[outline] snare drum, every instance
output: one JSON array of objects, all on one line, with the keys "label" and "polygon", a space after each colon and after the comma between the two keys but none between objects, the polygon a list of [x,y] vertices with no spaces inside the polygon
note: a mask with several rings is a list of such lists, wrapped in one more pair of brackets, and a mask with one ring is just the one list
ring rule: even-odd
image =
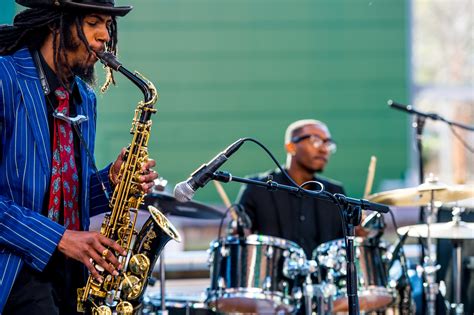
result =
[{"label": "snare drum", "polygon": [[[364,312],[383,309],[390,305],[394,300],[396,295],[394,289],[389,287],[383,255],[386,251],[386,247],[382,244],[374,244],[370,241],[365,240],[361,238],[356,238],[354,242],[355,252],[355,259],[357,275],[358,294],[360,310]],[[321,280],[325,282],[335,284],[337,291],[333,299],[333,312],[348,312],[348,303],[346,285],[346,260],[345,239],[339,239],[322,244],[315,249],[313,253],[313,257],[318,263],[321,273]]]},{"label": "snare drum", "polygon": [[295,243],[279,238],[260,235],[250,235],[245,238],[240,238],[232,236],[222,239],[213,241],[210,246],[210,268],[211,284],[208,290],[208,305],[217,312],[230,313],[234,312],[243,313],[271,314],[278,313],[289,313],[298,308],[302,293],[299,281],[299,270],[306,261],[304,251]]}]

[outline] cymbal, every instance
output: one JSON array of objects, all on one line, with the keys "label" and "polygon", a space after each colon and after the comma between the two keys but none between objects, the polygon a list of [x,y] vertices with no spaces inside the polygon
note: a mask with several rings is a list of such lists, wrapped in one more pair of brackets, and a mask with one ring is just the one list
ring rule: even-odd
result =
[{"label": "cymbal", "polygon": [[[474,223],[468,223],[462,221],[458,222],[451,221],[446,223],[435,223],[430,225],[430,237],[437,239],[474,239]],[[428,234],[428,226],[425,224],[420,224],[416,225],[412,225],[398,228],[397,231],[398,234],[403,235],[408,232],[408,236],[413,237],[420,237],[427,238]]]},{"label": "cymbal", "polygon": [[401,206],[420,206],[429,204],[433,194],[433,200],[436,202],[450,202],[474,197],[474,185],[460,185],[450,186],[440,183],[425,183],[416,187],[392,190],[373,194],[367,197],[369,201],[388,205]]},{"label": "cymbal", "polygon": [[199,202],[193,201],[181,202],[177,201],[175,197],[167,193],[157,192],[146,194],[144,202],[145,207],[151,205],[156,207],[166,215],[176,216],[199,219],[222,219],[223,213],[216,209],[212,207]]}]

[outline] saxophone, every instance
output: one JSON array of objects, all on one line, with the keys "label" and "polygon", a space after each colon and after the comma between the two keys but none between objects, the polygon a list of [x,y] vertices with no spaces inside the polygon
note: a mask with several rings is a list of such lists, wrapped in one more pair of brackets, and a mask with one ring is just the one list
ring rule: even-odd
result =
[{"label": "saxophone", "polygon": [[139,311],[143,294],[156,261],[167,242],[173,239],[179,242],[180,237],[175,228],[161,212],[152,206],[148,206],[150,216],[145,223],[139,233],[134,229],[139,208],[142,204],[146,193],[139,189],[138,179],[141,169],[141,164],[148,159],[147,146],[152,122],[150,118],[157,110],[152,106],[157,102],[158,94],[153,84],[137,72],[132,73],[123,67],[112,53],[97,53],[99,58],[103,64],[116,71],[120,72],[135,84],[144,93],[144,100],[139,102],[136,108],[130,132],[133,136],[131,143],[127,148],[119,174],[120,182],[116,185],[109,203],[112,210],[106,215],[102,224],[100,233],[115,241],[126,250],[127,256],[119,256],[119,253],[115,253],[123,267],[118,276],[113,276],[105,272],[99,265],[95,266],[103,278],[103,283],[99,282],[90,275],[84,288],[77,288],[78,298],[77,311],[100,315],[108,315],[115,314],[131,315]]}]

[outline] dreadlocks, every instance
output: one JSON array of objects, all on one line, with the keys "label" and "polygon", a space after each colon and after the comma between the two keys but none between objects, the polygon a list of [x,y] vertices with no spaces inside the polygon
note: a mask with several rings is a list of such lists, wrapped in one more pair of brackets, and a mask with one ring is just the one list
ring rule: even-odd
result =
[{"label": "dreadlocks", "polygon": [[[66,48],[72,49],[74,44],[72,40],[71,27],[75,24],[79,38],[91,54],[92,52],[83,30],[83,14],[79,15],[69,12],[40,8],[26,9],[15,16],[13,25],[0,25],[0,55],[7,55],[12,53],[25,46],[32,50],[38,50],[44,42],[48,35],[52,32],[53,34],[54,65],[61,84],[66,88],[63,74],[71,72],[71,68],[66,62]],[[117,47],[117,24],[114,16],[109,29],[110,40],[106,46],[106,50],[116,55]],[[103,92],[111,83],[115,83],[111,70],[107,67],[106,81],[103,87]]]}]

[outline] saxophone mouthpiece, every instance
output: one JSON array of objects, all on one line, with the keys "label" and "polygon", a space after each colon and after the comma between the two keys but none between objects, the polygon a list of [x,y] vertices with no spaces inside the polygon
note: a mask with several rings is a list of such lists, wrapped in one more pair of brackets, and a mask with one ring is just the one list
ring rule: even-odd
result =
[{"label": "saxophone mouthpiece", "polygon": [[116,56],[109,52],[96,52],[96,54],[97,56],[104,65],[116,71],[120,70],[118,69],[123,65],[117,60]]}]

